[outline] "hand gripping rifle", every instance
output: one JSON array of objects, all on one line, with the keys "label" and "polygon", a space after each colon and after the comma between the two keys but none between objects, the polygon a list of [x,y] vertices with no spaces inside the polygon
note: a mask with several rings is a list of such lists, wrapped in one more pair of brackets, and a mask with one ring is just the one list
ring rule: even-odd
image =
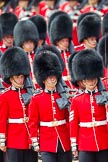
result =
[{"label": "hand gripping rifle", "polygon": [[108,104],[108,92],[106,90],[105,86],[103,84],[101,79],[99,77],[98,84],[98,89],[101,93],[102,94],[98,95],[95,96],[97,104],[102,105]]},{"label": "hand gripping rifle", "polygon": [[29,75],[25,80],[24,87],[27,91],[26,93],[22,94],[23,102],[24,100],[25,105],[28,105],[30,101],[32,96],[40,92],[39,90],[36,90],[34,86],[31,78],[30,77]]},{"label": "hand gripping rifle", "polygon": [[101,80],[102,79],[99,79],[98,88],[98,90],[102,93],[99,95],[95,96],[97,104],[101,105],[105,105],[106,111],[106,119],[108,123],[108,93],[105,88]]},{"label": "hand gripping rifle", "polygon": [[75,93],[71,94],[70,92],[76,92],[76,90],[72,89],[69,88],[63,80],[62,78],[58,83],[57,86],[57,91],[60,95],[61,98],[56,99],[56,101],[60,109],[68,108],[68,110],[70,106],[70,102],[69,98],[74,97]]}]

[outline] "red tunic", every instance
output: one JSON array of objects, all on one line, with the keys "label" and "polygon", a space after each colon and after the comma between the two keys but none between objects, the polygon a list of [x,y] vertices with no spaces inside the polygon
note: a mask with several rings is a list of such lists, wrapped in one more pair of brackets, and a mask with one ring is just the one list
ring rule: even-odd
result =
[{"label": "red tunic", "polygon": [[81,122],[88,124],[87,123],[87,122],[100,121],[106,121],[106,109],[104,105],[97,105],[95,97],[95,95],[99,94],[99,92],[95,93],[96,94],[91,95],[85,92],[73,98],[70,110],[70,134],[71,140],[73,139],[75,140],[76,138],[76,142],[78,145],[78,150],[83,151],[97,151],[101,150],[108,149],[108,131],[107,124],[102,125],[98,126],[94,126],[88,127],[80,126]]},{"label": "red tunic", "polygon": [[26,14],[28,17],[35,16],[37,14],[35,9],[33,7],[28,13],[26,10],[19,6],[17,6],[14,11],[14,13],[18,18],[19,19],[20,19],[24,17],[26,17]]},{"label": "red tunic", "polygon": [[107,91],[108,91],[108,69],[106,68],[104,68],[104,77],[103,75],[102,81]]},{"label": "red tunic", "polygon": [[[29,138],[28,133],[26,128],[25,123],[19,123],[21,124],[15,123],[8,123],[8,119],[15,119],[24,118],[24,114],[27,116],[27,107],[25,107],[26,109],[24,110],[23,109],[21,102],[19,98],[19,92],[15,90],[10,89],[0,96],[0,133],[4,133],[6,137],[6,144],[7,148],[22,149],[27,149],[29,148],[29,144],[28,140]],[[21,93],[23,93],[25,92],[24,88],[22,91],[21,89]],[[25,113],[23,112],[23,111],[25,111]]]},{"label": "red tunic", "polygon": [[45,16],[45,13],[47,8],[46,3],[45,1],[41,1],[38,5],[38,11],[40,15]]},{"label": "red tunic", "polygon": [[0,43],[0,50],[2,53],[3,55],[4,53],[8,48],[4,45],[2,41]]},{"label": "red tunic", "polygon": [[95,12],[101,16],[105,16],[104,15],[105,10],[103,13],[103,10],[98,11],[97,8],[98,7],[93,7],[89,5],[86,6],[80,10],[82,14],[83,13],[90,12]]},{"label": "red tunic", "polygon": [[85,47],[83,43],[74,47],[75,51],[80,51],[85,49]]},{"label": "red tunic", "polygon": [[64,70],[62,74],[63,79],[70,88],[73,88],[71,81],[70,74],[69,75],[68,61],[70,55],[70,51],[61,51],[61,55],[63,60],[65,64],[65,66]]},{"label": "red tunic", "polygon": [[[57,152],[58,140],[59,139],[61,143],[63,150],[66,151],[70,150],[70,146],[69,129],[68,125],[69,119],[68,109],[64,109],[60,110],[55,101],[56,99],[60,97],[57,92],[53,93],[52,95],[49,93],[43,91],[42,93],[37,95],[33,97],[30,103],[29,110],[29,120],[28,124],[30,131],[31,137],[38,138],[38,129],[39,131],[39,135],[40,151]],[[46,126],[41,126],[39,125],[40,121],[43,122],[49,122],[57,120],[64,120],[65,118],[66,122],[67,123],[57,126],[50,127]]]},{"label": "red tunic", "polygon": [[54,8],[54,6],[50,7],[49,7],[45,1],[43,0],[38,4],[38,13],[44,17],[47,22],[48,22],[49,17],[50,17],[54,10],[55,11],[58,9]]}]

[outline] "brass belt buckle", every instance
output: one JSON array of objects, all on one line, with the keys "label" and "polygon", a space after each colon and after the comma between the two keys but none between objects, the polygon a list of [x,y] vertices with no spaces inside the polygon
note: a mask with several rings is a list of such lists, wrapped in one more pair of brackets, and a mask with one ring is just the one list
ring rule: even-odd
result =
[{"label": "brass belt buckle", "polygon": [[58,126],[58,121],[53,121],[52,124],[52,126]]},{"label": "brass belt buckle", "polygon": [[23,121],[24,119],[24,123],[27,123],[28,121],[28,117],[24,117]]},{"label": "brass belt buckle", "polygon": [[92,128],[93,127],[96,126],[96,122],[95,121],[91,123]]}]

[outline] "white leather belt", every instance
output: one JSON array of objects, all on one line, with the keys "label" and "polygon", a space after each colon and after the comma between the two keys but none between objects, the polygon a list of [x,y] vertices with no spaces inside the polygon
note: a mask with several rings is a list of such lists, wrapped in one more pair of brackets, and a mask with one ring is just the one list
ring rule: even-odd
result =
[{"label": "white leather belt", "polygon": [[45,122],[42,122],[41,120],[40,125],[41,126],[54,127],[57,126],[62,125],[66,123],[66,120],[60,120],[58,121]]},{"label": "white leather belt", "polygon": [[19,123],[17,124],[28,122],[28,118],[27,117],[25,118],[13,119],[10,118],[8,119],[8,123]]},{"label": "white leather belt", "polygon": [[80,122],[79,126],[80,124],[80,127],[86,127],[91,128],[89,127],[100,126],[108,124],[107,123],[107,121],[105,120],[101,121],[97,121],[91,122]]},{"label": "white leather belt", "polygon": [[70,75],[66,75],[68,76],[62,76],[63,80],[65,81],[69,81],[70,79]]}]

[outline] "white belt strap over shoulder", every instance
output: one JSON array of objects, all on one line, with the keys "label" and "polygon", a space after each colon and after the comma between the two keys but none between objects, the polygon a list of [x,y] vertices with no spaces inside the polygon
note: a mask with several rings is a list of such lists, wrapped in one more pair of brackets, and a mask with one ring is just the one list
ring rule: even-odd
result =
[{"label": "white belt strap over shoulder", "polygon": [[97,121],[91,122],[80,122],[79,126],[80,124],[80,127],[88,127],[86,128],[94,127],[98,126],[107,125],[107,121],[105,120],[101,121]]},{"label": "white belt strap over shoulder", "polygon": [[62,125],[66,123],[66,120],[58,120],[60,121],[55,120],[57,121],[46,122],[42,122],[41,120],[40,125],[41,126],[53,127]]},{"label": "white belt strap over shoulder", "polygon": [[22,118],[14,119],[10,118],[8,119],[8,123],[14,123],[12,124],[16,123],[19,124],[23,123],[28,122],[28,118],[26,117],[27,118]]},{"label": "white belt strap over shoulder", "polygon": [[69,81],[70,79],[70,75],[66,75],[68,76],[62,76],[63,80],[65,81]]}]

